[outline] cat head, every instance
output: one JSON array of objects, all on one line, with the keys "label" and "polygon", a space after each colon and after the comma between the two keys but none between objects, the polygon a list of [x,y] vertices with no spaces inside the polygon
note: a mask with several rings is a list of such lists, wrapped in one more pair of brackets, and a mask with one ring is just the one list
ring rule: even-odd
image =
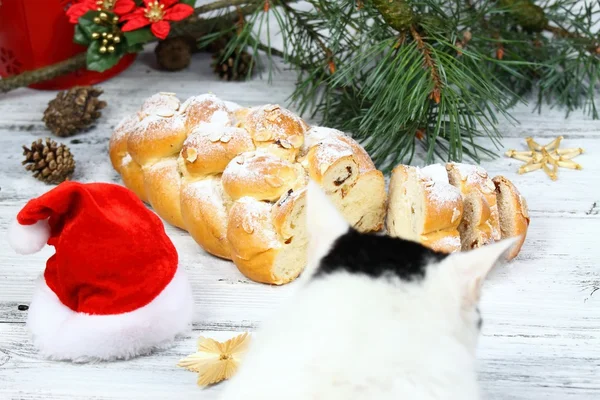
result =
[{"label": "cat head", "polygon": [[481,317],[478,306],[484,281],[495,266],[506,260],[506,256],[519,238],[507,239],[472,250],[448,254],[433,251],[418,243],[384,235],[362,234],[353,229],[318,185],[310,181],[307,190],[308,261],[304,279],[317,279],[339,273],[347,273],[364,276],[366,280],[386,280],[401,288],[402,297],[399,301],[414,309],[414,315],[421,315],[430,322],[437,323],[447,329],[468,347],[474,349],[481,326]]}]

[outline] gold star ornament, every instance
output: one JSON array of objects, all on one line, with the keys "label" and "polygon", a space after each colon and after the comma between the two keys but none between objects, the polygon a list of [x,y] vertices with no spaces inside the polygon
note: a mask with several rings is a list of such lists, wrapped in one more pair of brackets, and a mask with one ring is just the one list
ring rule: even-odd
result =
[{"label": "gold star ornament", "polygon": [[198,347],[196,352],[179,361],[178,366],[199,374],[197,382],[199,386],[206,386],[217,383],[223,380],[230,379],[236,372],[243,356],[247,350],[250,339],[249,333],[244,333],[224,342],[219,342],[213,339],[202,337],[198,338]]},{"label": "gold star ornament", "polygon": [[518,173],[522,174],[541,169],[543,169],[552,180],[557,180],[558,167],[580,170],[583,169],[581,165],[571,160],[585,151],[581,148],[572,148],[560,149],[559,145],[564,136],[560,136],[543,146],[534,141],[531,137],[525,138],[530,151],[524,151],[508,150],[504,155],[525,162],[525,164],[519,168]]}]

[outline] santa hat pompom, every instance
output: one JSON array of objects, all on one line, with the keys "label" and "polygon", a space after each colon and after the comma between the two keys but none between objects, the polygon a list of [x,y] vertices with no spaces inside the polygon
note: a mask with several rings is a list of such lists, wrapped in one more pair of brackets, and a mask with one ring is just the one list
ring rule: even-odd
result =
[{"label": "santa hat pompom", "polygon": [[25,255],[37,253],[45,246],[50,236],[50,227],[47,220],[41,220],[29,225],[21,225],[16,218],[9,227],[8,232],[8,241],[11,248],[20,254]]}]

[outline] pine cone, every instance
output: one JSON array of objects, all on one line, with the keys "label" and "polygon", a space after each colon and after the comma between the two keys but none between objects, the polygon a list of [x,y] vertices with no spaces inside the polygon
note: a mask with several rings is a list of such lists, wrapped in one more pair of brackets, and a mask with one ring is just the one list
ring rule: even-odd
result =
[{"label": "pine cone", "polygon": [[50,101],[42,119],[50,130],[57,135],[63,137],[71,136],[92,124],[95,120],[101,116],[100,110],[106,106],[106,102],[97,99],[104,91],[90,86],[84,86],[82,87],[74,87],[66,91],[60,91],[54,100]]},{"label": "pine cone", "polygon": [[233,33],[227,33],[221,36],[220,36],[209,43],[204,49],[208,52],[214,54],[225,49],[228,44],[235,36]]},{"label": "pine cone", "polygon": [[188,67],[191,61],[191,56],[195,46],[195,42],[193,38],[180,36],[166,39],[159,42],[155,49],[155,54],[157,62],[160,68],[169,71],[177,71]]},{"label": "pine cone", "polygon": [[236,54],[230,55],[226,60],[222,61],[226,50],[222,50],[217,52],[213,57],[213,68],[215,73],[219,75],[222,79],[230,81],[233,80],[244,80],[247,76],[249,72],[253,67],[253,58],[249,53],[242,51],[237,53],[239,54],[236,66]]},{"label": "pine cone", "polygon": [[50,184],[57,184],[69,179],[73,174],[75,167],[75,161],[71,153],[69,148],[48,138],[44,142],[41,138],[31,144],[31,148],[23,147],[23,155],[25,155],[25,159],[22,163],[28,171],[32,172],[35,178]]}]

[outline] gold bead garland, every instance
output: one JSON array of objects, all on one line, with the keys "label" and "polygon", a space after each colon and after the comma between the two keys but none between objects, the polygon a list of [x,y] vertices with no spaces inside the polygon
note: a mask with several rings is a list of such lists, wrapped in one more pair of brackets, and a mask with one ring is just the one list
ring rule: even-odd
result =
[{"label": "gold bead garland", "polygon": [[101,45],[98,50],[101,54],[110,53],[108,54],[116,52],[115,46],[121,42],[120,31],[115,27],[119,20],[117,16],[115,16],[111,19],[108,14],[104,12],[100,12],[98,16],[93,18],[93,22],[97,25],[112,28],[112,32],[92,32],[92,40],[101,40]]}]

